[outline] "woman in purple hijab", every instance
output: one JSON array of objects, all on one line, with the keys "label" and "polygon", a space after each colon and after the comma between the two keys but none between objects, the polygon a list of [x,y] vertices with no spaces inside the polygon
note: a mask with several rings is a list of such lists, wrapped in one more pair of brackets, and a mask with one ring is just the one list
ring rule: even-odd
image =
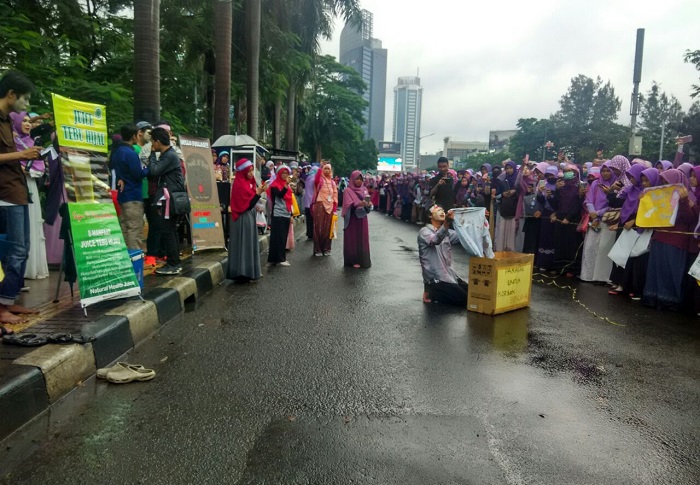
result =
[{"label": "woman in purple hijab", "polygon": [[[28,257],[24,274],[25,279],[42,279],[49,276],[48,264],[47,259],[39,192],[37,181],[45,173],[45,165],[43,160],[22,160],[21,164],[24,169],[30,197],[29,210],[30,236]],[[34,141],[29,134],[31,129],[31,123],[29,115],[25,112],[10,113],[16,147],[19,152],[35,145]]]},{"label": "woman in purple hijab", "polygon": [[689,196],[689,185],[684,173],[676,169],[668,169],[659,176],[659,182],[663,185],[680,185],[678,204],[678,211],[675,226],[668,228],[662,228],[655,230],[652,236],[648,261],[648,269],[646,281],[643,291],[643,304],[660,309],[668,309],[680,312],[684,298],[684,291],[692,291],[692,287],[684,288],[689,260],[695,261],[688,249],[692,241],[696,243],[690,234],[693,230],[697,221],[697,214],[692,210],[693,204]]},{"label": "woman in purple hijab", "polygon": [[573,164],[567,164],[563,170],[562,180],[557,182],[557,190],[552,204],[556,212],[549,217],[554,224],[555,246],[555,266],[562,270],[566,269],[568,277],[572,277],[580,272],[581,248],[583,240],[582,234],[576,230],[581,218],[583,194],[580,189],[578,167]]},{"label": "woman in purple hijab", "polygon": [[542,271],[548,271],[552,269],[554,265],[555,253],[555,247],[554,222],[551,221],[551,216],[554,212],[553,202],[557,189],[556,182],[559,175],[559,168],[550,164],[545,170],[544,174],[545,180],[545,184],[539,184],[537,191],[537,201],[542,207],[540,227],[540,232],[538,248],[535,258],[535,266]]},{"label": "woman in purple hijab", "polygon": [[[637,301],[641,299],[646,277],[646,271],[648,260],[648,252],[640,256],[629,258],[624,269],[615,266],[612,279],[615,287],[609,291],[610,295],[628,294],[633,300]],[[642,172],[647,169],[641,164],[634,164],[624,173],[630,185],[621,190],[617,195],[618,200],[623,201],[620,213],[620,220],[618,226],[614,228],[620,232],[634,230],[639,201],[644,189],[642,182]]]},{"label": "woman in purple hijab", "polygon": [[351,173],[349,184],[345,190],[341,215],[344,219],[344,243],[343,247],[344,265],[356,268],[371,268],[368,224],[368,215],[372,209],[371,198],[367,188],[363,186],[363,179],[361,171],[357,170]]}]

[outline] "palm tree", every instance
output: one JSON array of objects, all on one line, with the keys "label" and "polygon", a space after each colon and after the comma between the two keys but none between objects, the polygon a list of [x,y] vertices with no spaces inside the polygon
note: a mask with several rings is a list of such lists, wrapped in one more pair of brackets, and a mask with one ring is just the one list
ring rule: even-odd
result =
[{"label": "palm tree", "polygon": [[160,0],[134,0],[134,119],[138,121],[144,120],[155,123],[160,116],[160,75],[159,56]]},{"label": "palm tree", "polygon": [[216,63],[214,97],[213,132],[214,139],[229,133],[230,123],[231,74],[232,15],[232,0],[216,0],[214,8],[215,35]]},{"label": "palm tree", "polygon": [[246,41],[248,66],[247,75],[247,130],[249,135],[253,138],[257,140],[258,136],[259,102],[259,74],[260,52],[261,14],[261,0],[246,0]]}]

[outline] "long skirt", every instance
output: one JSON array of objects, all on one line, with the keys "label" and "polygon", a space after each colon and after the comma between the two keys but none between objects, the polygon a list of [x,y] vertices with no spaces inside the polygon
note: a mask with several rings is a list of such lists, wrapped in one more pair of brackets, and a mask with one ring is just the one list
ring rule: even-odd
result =
[{"label": "long skirt", "polygon": [[586,233],[584,241],[580,278],[580,280],[588,282],[595,281],[593,277],[595,270],[596,262],[601,240],[603,233],[606,229],[604,228],[599,231],[594,230],[589,227]]},{"label": "long skirt", "polygon": [[683,284],[685,277],[685,271],[688,252],[675,246],[652,240],[651,242],[648,262],[646,283],[644,287],[642,304],[649,306],[667,308],[671,308],[678,311],[683,300]]},{"label": "long skirt", "polygon": [[246,281],[259,279],[261,275],[261,265],[259,241],[255,220],[255,210],[253,209],[242,213],[235,222],[231,222],[229,226],[229,252],[228,259],[227,278],[238,281]]},{"label": "long skirt", "polygon": [[42,279],[49,276],[44,232],[43,227],[43,221],[37,184],[35,179],[28,177],[27,182],[28,188],[33,200],[29,205],[30,240],[28,257],[24,277],[28,279]]},{"label": "long skirt", "polygon": [[352,212],[349,213],[350,221],[348,225],[344,230],[344,244],[343,248],[344,262],[344,266],[353,266],[358,264],[363,268],[371,268],[368,222],[368,217],[359,218]]},{"label": "long skirt", "polygon": [[580,270],[581,254],[582,234],[576,230],[577,224],[573,223],[568,224],[554,223],[555,251],[555,266],[560,269],[566,268],[568,272],[576,273]]},{"label": "long skirt", "polygon": [[380,195],[379,198],[379,202],[378,206],[375,206],[375,209],[379,210],[382,212],[386,212],[387,202],[387,197],[386,192],[384,195]]},{"label": "long skirt", "polygon": [[539,245],[535,260],[535,266],[547,270],[551,269],[554,265],[555,257],[555,237],[554,233],[555,228],[553,223],[549,220],[549,216],[542,216],[540,227],[540,232]]},{"label": "long skirt", "polygon": [[312,209],[310,208],[305,208],[304,211],[305,215],[306,229],[306,235],[307,239],[312,239],[313,237],[313,229],[314,227],[313,222],[313,218]]},{"label": "long skirt", "polygon": [[607,282],[610,280],[610,276],[613,266],[613,261],[607,256],[614,245],[616,240],[616,232],[609,230],[607,226],[603,225],[601,227],[600,238],[594,266],[594,270],[590,281],[599,282]]},{"label": "long skirt", "polygon": [[689,253],[688,256],[684,272],[685,277],[684,286],[685,302],[684,311],[693,315],[700,315],[700,285],[698,285],[698,280],[688,274],[689,271],[698,256],[698,253]]},{"label": "long skirt", "polygon": [[536,254],[539,243],[541,219],[532,217],[522,219],[523,223],[523,231],[524,235],[522,252],[528,254]]},{"label": "long skirt", "polygon": [[370,189],[371,202],[373,206],[376,210],[380,203],[380,200],[379,191],[375,189]]},{"label": "long skirt", "polygon": [[[625,268],[623,268],[614,263],[610,275],[610,279],[611,283],[615,286],[622,286],[624,281]],[[622,233],[623,229],[619,228],[615,231],[615,238],[613,244],[616,242]]]},{"label": "long skirt", "polygon": [[623,276],[623,289],[628,294],[641,297],[643,294],[647,277],[647,273],[649,258],[649,252],[640,256],[629,258],[624,269]]},{"label": "long skirt", "polygon": [[509,218],[499,217],[497,221],[496,232],[496,237],[494,246],[496,251],[516,251],[516,236],[517,222],[515,218]]},{"label": "long skirt", "polygon": [[287,217],[272,217],[270,234],[269,239],[269,247],[268,262],[274,264],[286,261],[286,246],[291,218]]},{"label": "long skirt", "polygon": [[314,253],[317,254],[331,251],[332,240],[330,238],[330,232],[332,220],[332,214],[327,213],[322,202],[319,201],[313,204],[314,234]]}]

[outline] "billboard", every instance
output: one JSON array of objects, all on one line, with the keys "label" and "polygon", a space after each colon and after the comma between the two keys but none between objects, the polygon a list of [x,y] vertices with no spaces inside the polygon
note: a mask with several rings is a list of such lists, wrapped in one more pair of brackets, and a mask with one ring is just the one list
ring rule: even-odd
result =
[{"label": "billboard", "polygon": [[402,172],[402,157],[384,156],[379,156],[378,159],[377,171],[382,172]]},{"label": "billboard", "polygon": [[395,142],[379,141],[378,144],[378,150],[380,154],[397,154],[397,155],[401,153],[401,142]]},{"label": "billboard", "polygon": [[501,151],[507,148],[508,144],[510,138],[518,133],[518,130],[495,130],[489,132],[489,150]]}]

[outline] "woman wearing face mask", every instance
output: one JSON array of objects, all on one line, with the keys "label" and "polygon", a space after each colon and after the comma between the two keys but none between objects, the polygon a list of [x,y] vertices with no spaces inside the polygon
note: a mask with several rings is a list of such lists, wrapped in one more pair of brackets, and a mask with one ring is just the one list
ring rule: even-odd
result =
[{"label": "woman wearing face mask", "polygon": [[659,176],[661,184],[680,185],[677,215],[675,225],[670,228],[661,228],[654,231],[651,242],[648,263],[647,277],[643,292],[643,304],[660,309],[669,309],[673,311],[680,311],[682,305],[684,290],[689,291],[693,288],[684,288],[684,283],[689,257],[689,245],[693,236],[688,235],[693,231],[697,220],[697,215],[692,209],[694,204],[689,196],[692,191],[688,180],[680,170],[674,169],[668,169]]},{"label": "woman wearing face mask", "polygon": [[555,264],[558,268],[567,269],[567,277],[572,277],[580,271],[582,235],[576,229],[581,217],[582,197],[579,188],[579,178],[578,167],[572,164],[568,164],[564,167],[562,179],[557,182],[557,190],[552,204],[555,210],[549,219],[554,223],[555,247]]},{"label": "woman wearing face mask", "polygon": [[[49,276],[48,264],[47,260],[41,207],[37,181],[45,172],[45,162],[41,159],[35,160],[22,160],[21,165],[24,170],[30,197],[29,209],[30,237],[29,251],[24,274],[25,279],[42,279]],[[29,134],[32,127],[30,116],[25,112],[13,113],[9,114],[12,122],[16,147],[21,152],[35,145],[34,141]],[[22,289],[26,291],[26,286]]]}]

